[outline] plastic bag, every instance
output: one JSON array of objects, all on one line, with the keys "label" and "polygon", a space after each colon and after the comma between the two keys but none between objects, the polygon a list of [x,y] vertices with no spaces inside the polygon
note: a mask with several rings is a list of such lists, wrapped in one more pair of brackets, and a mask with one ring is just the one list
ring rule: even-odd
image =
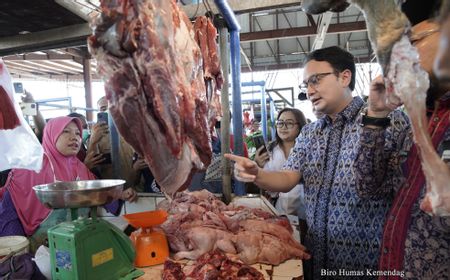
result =
[{"label": "plastic bag", "polygon": [[41,245],[38,249],[35,254],[34,260],[41,273],[48,279],[51,279],[51,270],[50,253],[49,248],[43,245]]},{"label": "plastic bag", "polygon": [[[0,128],[0,171],[15,168],[20,168],[38,171],[41,169],[43,157],[43,149],[34,133],[26,122],[22,114],[20,107],[13,97],[13,89],[10,75],[2,59],[0,59],[0,86],[4,89],[0,91],[3,96],[3,100],[7,100],[4,95],[7,94],[14,107],[15,115],[11,113],[11,108],[0,107],[0,111],[3,124],[12,124],[13,129],[9,129]],[[16,115],[21,125],[15,126],[16,121],[6,118],[15,118]]]}]

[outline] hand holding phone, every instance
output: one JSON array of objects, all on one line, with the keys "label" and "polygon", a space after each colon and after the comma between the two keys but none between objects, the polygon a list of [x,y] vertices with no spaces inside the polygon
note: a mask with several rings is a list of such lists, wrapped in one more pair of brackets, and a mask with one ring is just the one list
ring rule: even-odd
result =
[{"label": "hand holding phone", "polygon": [[266,163],[270,160],[270,156],[265,145],[263,145],[256,151],[254,161],[255,159],[255,161],[259,167],[263,168]]},{"label": "hand holding phone", "polygon": [[35,103],[21,103],[21,108],[24,115],[35,116],[37,115],[37,104]]},{"label": "hand holding phone", "polygon": [[267,151],[267,147],[265,143],[264,139],[262,135],[256,135],[258,136],[254,136],[252,139],[256,149],[258,150],[261,146],[264,146],[264,150]]},{"label": "hand holding phone", "polygon": [[108,124],[108,113],[106,112],[101,112],[97,113],[97,122],[100,123],[104,123]]}]

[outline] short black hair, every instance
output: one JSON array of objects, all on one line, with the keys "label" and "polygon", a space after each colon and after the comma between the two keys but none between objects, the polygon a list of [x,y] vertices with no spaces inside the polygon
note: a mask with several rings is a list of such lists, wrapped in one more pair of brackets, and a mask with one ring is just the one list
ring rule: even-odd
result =
[{"label": "short black hair", "polygon": [[406,15],[412,26],[413,26],[423,21],[436,17],[438,9],[439,9],[441,0],[428,0],[424,1],[424,0],[420,1],[416,0],[408,0],[401,4],[401,8],[402,12]]},{"label": "short black hair", "polygon": [[312,60],[328,62],[333,68],[336,72],[342,72],[347,69],[351,71],[352,75],[350,85],[349,83],[349,88],[353,91],[355,87],[356,72],[356,68],[353,55],[345,50],[337,46],[330,47],[319,49],[312,52],[307,55],[304,61],[304,64]]},{"label": "short black hair", "polygon": [[79,113],[73,112],[67,115],[69,117],[73,117],[85,119],[87,118],[83,115]]}]

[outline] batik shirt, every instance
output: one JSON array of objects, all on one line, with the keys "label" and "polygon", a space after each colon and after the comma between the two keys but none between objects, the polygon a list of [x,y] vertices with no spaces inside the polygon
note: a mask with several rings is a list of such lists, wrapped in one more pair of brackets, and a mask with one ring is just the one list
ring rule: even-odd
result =
[{"label": "batik shirt", "polygon": [[[411,148],[407,160],[403,165],[405,180],[398,180],[394,186],[385,185],[380,187],[369,183],[364,184],[366,189],[360,190],[369,196],[395,193],[395,198],[386,220],[383,237],[379,270],[387,274],[379,279],[399,279],[403,276],[408,279],[450,279],[450,217],[432,217],[420,209],[420,203],[425,195],[425,180],[416,146]],[[393,166],[388,166],[382,155],[383,149],[384,136],[382,131],[371,131],[366,129],[363,134],[361,148],[361,159],[359,169],[369,173],[376,169],[378,178],[383,175],[384,170]],[[428,128],[434,146],[441,157],[445,146],[450,145],[450,92],[440,99],[440,103],[429,119]],[[410,132],[403,147],[411,147],[414,142]],[[359,180],[364,181],[362,176]]]},{"label": "batik shirt", "polygon": [[[319,279],[327,275],[334,279],[341,279],[356,278],[367,279],[371,276],[370,272],[377,269],[381,240],[382,228],[386,212],[390,205],[392,196],[385,196],[378,199],[366,199],[359,196],[356,185],[354,164],[356,159],[360,140],[362,111],[364,104],[361,98],[355,97],[345,110],[338,114],[333,122],[326,116],[304,127],[296,142],[295,146],[283,168],[301,172],[304,181],[305,193],[306,215],[308,230],[305,242],[306,246],[312,253],[314,279]],[[392,142],[386,143],[387,150],[395,146],[395,137],[391,135],[386,137]],[[406,120],[402,113],[396,113],[393,119],[398,117]],[[386,133],[390,134],[394,128],[389,128]]]}]

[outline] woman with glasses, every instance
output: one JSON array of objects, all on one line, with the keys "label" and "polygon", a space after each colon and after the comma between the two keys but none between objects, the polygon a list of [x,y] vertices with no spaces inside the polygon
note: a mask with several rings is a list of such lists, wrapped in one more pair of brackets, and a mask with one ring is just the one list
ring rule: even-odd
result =
[{"label": "woman with glasses", "polygon": [[[259,167],[266,169],[264,170],[276,171],[281,170],[295,144],[295,140],[298,136],[302,128],[306,123],[306,119],[304,115],[300,110],[292,108],[285,108],[279,112],[276,124],[276,140],[270,143],[267,148],[263,145],[256,151],[255,160]],[[276,198],[275,208],[282,214],[297,215],[300,219],[305,220],[304,195],[303,185],[297,184],[293,189],[286,193],[269,192],[271,196]]]}]

